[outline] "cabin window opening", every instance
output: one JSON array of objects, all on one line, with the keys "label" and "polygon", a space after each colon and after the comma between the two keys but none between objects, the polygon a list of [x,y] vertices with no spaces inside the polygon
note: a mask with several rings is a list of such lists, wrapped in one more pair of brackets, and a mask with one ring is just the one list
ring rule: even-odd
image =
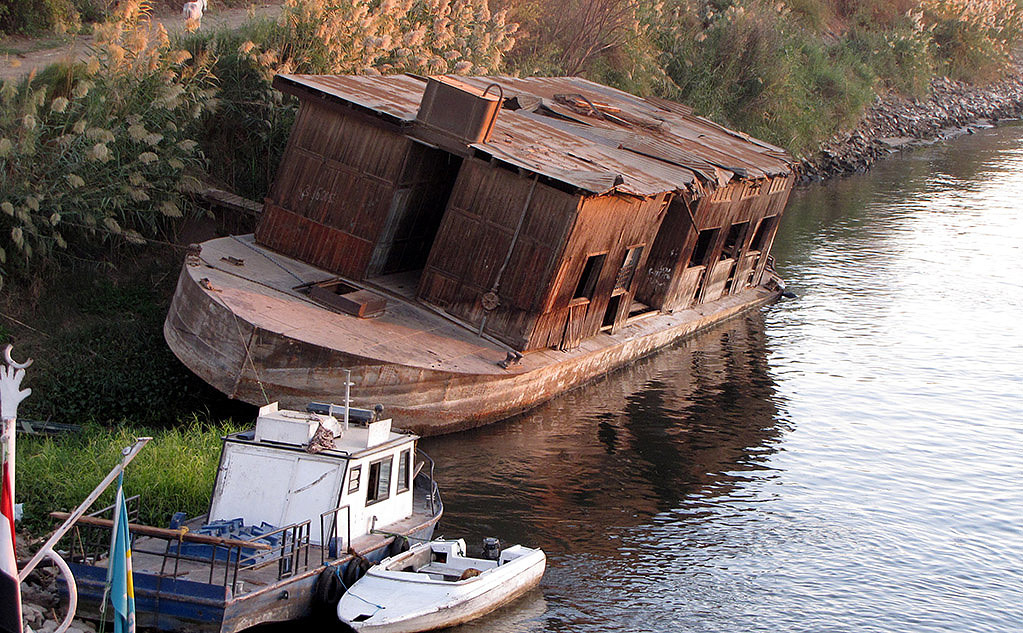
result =
[{"label": "cabin window opening", "polygon": [[400,493],[409,490],[410,486],[409,478],[410,472],[410,450],[405,450],[399,454],[397,481],[397,492]]},{"label": "cabin window opening", "polygon": [[369,469],[369,478],[367,494],[367,505],[385,500],[389,497],[392,465],[392,457],[388,457],[371,463]]},{"label": "cabin window opening", "polygon": [[750,249],[763,252],[770,234],[777,221],[777,216],[770,216],[761,221],[754,237]]},{"label": "cabin window opening", "polygon": [[715,241],[719,229],[710,229],[699,232],[698,239],[690,259],[689,267],[705,265],[712,245]]},{"label": "cabin window opening", "polygon": [[607,328],[611,328],[615,325],[616,318],[620,308],[622,298],[625,294],[616,294],[611,297],[606,308],[603,319],[601,329]]},{"label": "cabin window opening", "polygon": [[358,492],[361,482],[361,464],[360,466],[356,466],[351,469],[349,475],[348,494],[352,494]]},{"label": "cabin window opening", "polygon": [[588,257],[580,277],[573,295],[573,299],[592,299],[594,294],[599,277],[606,257],[606,253]]},{"label": "cabin window opening", "polygon": [[616,277],[614,291],[628,291],[632,283],[633,278],[641,257],[644,246],[637,246],[627,250],[623,263]]},{"label": "cabin window opening", "polygon": [[741,249],[742,243],[749,225],[748,221],[734,224],[730,227],[725,243],[720,256],[722,260],[736,257]]}]

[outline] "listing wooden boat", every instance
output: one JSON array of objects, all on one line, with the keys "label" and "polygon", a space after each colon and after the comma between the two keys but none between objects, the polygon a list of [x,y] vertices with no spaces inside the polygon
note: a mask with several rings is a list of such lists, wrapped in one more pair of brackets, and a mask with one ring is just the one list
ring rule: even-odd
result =
[{"label": "listing wooden boat", "polygon": [[215,239],[194,246],[187,258],[163,330],[170,349],[196,374],[231,397],[258,404],[271,391],[287,406],[338,398],[350,374],[362,404],[381,403],[421,435],[481,425],[522,411],[710,325],[775,299],[781,293],[768,256],[794,180],[793,159],[780,149],[697,116],[681,104],[629,94],[574,77],[555,78],[278,75],[273,85],[301,102],[290,140],[253,234]]},{"label": "listing wooden boat", "polygon": [[343,595],[337,606],[338,617],[358,631],[370,633],[413,633],[454,626],[480,617],[514,600],[539,584],[545,569],[546,557],[542,550],[516,545],[501,550],[495,558],[467,558],[464,540],[453,540],[439,540],[415,545],[407,551],[384,560],[374,566]]},{"label": "listing wooden boat", "polygon": [[[137,625],[168,631],[231,633],[263,623],[287,621],[318,614],[332,618],[339,593],[334,577],[386,558],[408,539],[430,539],[443,508],[428,456],[417,450],[417,436],[392,429],[390,419],[381,419],[377,411],[319,405],[304,411],[281,410],[274,404],[261,408],[254,428],[225,436],[208,514],[191,520],[176,514],[168,528],[130,524]],[[70,565],[77,581],[80,616],[99,618],[106,580],[110,527],[109,508],[79,519],[70,542]],[[138,497],[129,500],[129,507],[137,507]]]}]

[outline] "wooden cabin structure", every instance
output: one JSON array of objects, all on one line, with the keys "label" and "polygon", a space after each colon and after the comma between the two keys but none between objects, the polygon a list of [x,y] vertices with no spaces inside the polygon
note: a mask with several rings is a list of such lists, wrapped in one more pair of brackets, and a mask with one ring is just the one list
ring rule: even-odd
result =
[{"label": "wooden cabin structure", "polygon": [[687,308],[758,284],[794,178],[784,151],[713,124],[678,104],[639,98],[578,78],[333,77],[280,75],[273,85],[300,100],[300,111],[256,234],[257,243],[348,279],[362,281],[395,274],[418,275],[417,297],[522,352],[548,347],[571,349],[603,328],[615,331],[638,314]]},{"label": "wooden cabin structure", "polygon": [[[769,287],[768,255],[794,180],[791,158],[783,150],[695,115],[689,107],[661,99],[639,97],[576,77],[553,78],[277,75],[273,86],[300,101],[292,132],[253,238],[206,242],[199,268],[185,266],[164,332],[171,347],[188,366],[229,395],[260,403],[268,385],[288,404],[337,395],[340,369],[351,369],[358,394],[394,405],[419,433],[437,432],[416,419],[448,429],[475,425],[519,411],[707,325],[778,296],[778,286]],[[222,261],[244,261],[245,269],[224,267]]]}]

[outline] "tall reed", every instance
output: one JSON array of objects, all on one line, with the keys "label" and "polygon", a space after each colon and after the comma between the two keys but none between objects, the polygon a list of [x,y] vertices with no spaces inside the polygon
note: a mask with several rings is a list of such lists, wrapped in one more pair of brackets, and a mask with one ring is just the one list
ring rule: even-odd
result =
[{"label": "tall reed", "polygon": [[216,105],[210,58],[194,58],[189,52],[172,47],[164,29],[150,27],[146,1],[124,0],[119,4],[119,20],[98,28],[92,54],[85,64],[51,66],[38,76],[33,74],[19,82],[8,80],[0,88],[0,234],[6,238],[0,244],[0,286],[12,270],[25,270],[33,261],[40,265],[66,254],[83,256],[102,246],[144,243],[146,239],[164,239],[173,222],[191,208],[185,194],[197,190],[206,163],[192,134],[197,119]]}]

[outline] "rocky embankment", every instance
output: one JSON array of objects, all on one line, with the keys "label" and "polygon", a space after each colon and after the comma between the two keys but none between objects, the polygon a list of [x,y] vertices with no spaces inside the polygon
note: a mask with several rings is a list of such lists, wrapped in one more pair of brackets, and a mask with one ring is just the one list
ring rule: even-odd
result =
[{"label": "rocky embankment", "polygon": [[878,98],[855,128],[850,133],[837,136],[826,142],[815,156],[802,160],[798,167],[800,183],[820,181],[834,176],[865,171],[877,160],[902,149],[971,132],[974,127],[1000,120],[1023,117],[1023,64],[1019,64],[1011,75],[987,87],[979,87],[940,77],[931,81],[931,94],[927,99],[921,100],[889,96]]},{"label": "rocky embankment", "polygon": [[[58,593],[54,568],[35,569],[21,585],[24,633],[53,633],[63,621],[67,610],[67,599],[61,600]],[[66,633],[95,633],[97,629],[93,623],[82,620],[75,619]],[[113,630],[109,624],[107,630]]]}]

